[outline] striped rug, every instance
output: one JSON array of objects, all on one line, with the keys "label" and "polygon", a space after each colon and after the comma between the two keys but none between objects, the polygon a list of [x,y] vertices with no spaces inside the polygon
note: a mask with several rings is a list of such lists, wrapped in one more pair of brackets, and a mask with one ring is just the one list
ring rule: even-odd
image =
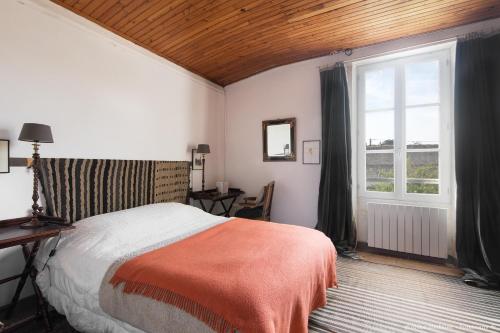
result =
[{"label": "striped rug", "polygon": [[372,263],[339,258],[337,267],[340,288],[328,290],[328,304],[310,315],[309,332],[331,332],[342,333],[373,332],[500,332],[500,292],[480,289],[468,286],[455,277]]}]

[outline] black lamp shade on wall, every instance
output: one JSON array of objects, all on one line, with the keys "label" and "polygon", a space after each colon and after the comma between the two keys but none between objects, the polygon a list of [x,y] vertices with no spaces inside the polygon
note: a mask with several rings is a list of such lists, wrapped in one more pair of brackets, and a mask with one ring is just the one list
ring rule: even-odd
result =
[{"label": "black lamp shade on wall", "polygon": [[208,144],[198,144],[196,151],[197,153],[202,154],[206,154],[210,153],[210,148]]},{"label": "black lamp shade on wall", "polygon": [[53,139],[51,130],[50,126],[42,124],[32,123],[25,123],[23,126],[20,134],[18,140],[23,141],[41,143],[53,143]]}]

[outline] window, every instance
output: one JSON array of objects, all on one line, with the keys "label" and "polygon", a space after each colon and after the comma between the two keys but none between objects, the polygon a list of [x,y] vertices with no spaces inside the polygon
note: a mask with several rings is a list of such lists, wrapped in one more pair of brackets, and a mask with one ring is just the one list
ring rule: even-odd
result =
[{"label": "window", "polygon": [[372,60],[368,63],[354,64],[357,75],[358,143],[359,164],[358,175],[361,194],[370,197],[388,198],[419,201],[444,200],[448,198],[450,175],[450,92],[451,88],[450,48],[404,56],[391,56],[392,59]]}]

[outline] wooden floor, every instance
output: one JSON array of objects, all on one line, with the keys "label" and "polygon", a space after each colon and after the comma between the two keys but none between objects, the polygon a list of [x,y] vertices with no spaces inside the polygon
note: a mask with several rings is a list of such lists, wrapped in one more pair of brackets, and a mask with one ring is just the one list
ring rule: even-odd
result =
[{"label": "wooden floor", "polygon": [[[12,323],[32,315],[36,310],[36,301],[34,296],[30,296],[20,301],[19,302],[13,314]],[[68,323],[65,317],[59,314],[55,310],[50,312],[52,327],[52,331],[49,333],[77,333]],[[20,327],[8,332],[19,333],[41,333],[46,332],[42,320],[33,320]],[[4,317],[4,311],[0,311],[0,321],[9,322]]]},{"label": "wooden floor", "polygon": [[453,266],[449,265],[442,265],[424,262],[415,260],[399,258],[371,253],[361,251],[357,251],[362,260],[369,262],[388,265],[412,269],[429,272],[437,273],[446,275],[459,277],[463,275],[463,272],[459,269]]}]

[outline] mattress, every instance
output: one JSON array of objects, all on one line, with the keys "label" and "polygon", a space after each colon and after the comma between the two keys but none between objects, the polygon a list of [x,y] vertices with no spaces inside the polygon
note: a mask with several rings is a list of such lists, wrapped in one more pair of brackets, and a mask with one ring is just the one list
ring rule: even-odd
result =
[{"label": "mattress", "polygon": [[[117,320],[104,313],[99,304],[99,288],[107,270],[113,262],[131,253],[161,243],[166,245],[207,229],[218,224],[226,222],[227,218],[211,215],[197,208],[177,203],[160,203],[91,217],[75,223],[76,229],[64,233],[58,244],[56,254],[47,261],[48,255],[55,245],[58,239],[51,239],[43,244],[37,257],[36,264],[39,271],[37,282],[43,294],[51,305],[60,313],[65,315],[69,323],[76,329],[82,332],[143,332],[126,323]],[[173,332],[212,332],[207,326],[188,314],[172,306],[162,303],[165,308],[165,315],[170,317],[172,325],[169,330]],[[142,296],[137,296],[138,302]]]}]

